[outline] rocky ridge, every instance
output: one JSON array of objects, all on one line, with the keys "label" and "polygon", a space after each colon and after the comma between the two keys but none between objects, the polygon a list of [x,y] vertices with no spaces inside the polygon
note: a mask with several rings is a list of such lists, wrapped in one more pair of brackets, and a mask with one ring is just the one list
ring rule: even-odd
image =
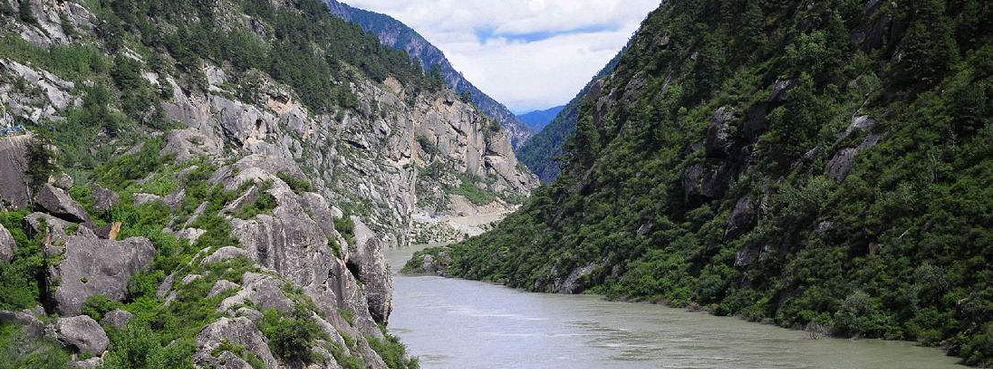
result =
[{"label": "rocky ridge", "polygon": [[[125,41],[112,66],[100,52],[113,46],[104,29],[115,14],[83,4],[27,0],[19,13],[1,12],[4,53],[0,57],[0,98],[13,120],[3,122],[5,128],[20,124],[28,128],[0,138],[0,196],[4,222],[0,228],[0,279],[15,278],[5,268],[28,264],[42,283],[31,301],[0,299],[0,323],[18,326],[18,347],[40,347],[54,361],[67,352],[73,367],[136,367],[120,340],[138,340],[156,352],[196,367],[286,367],[331,368],[348,367],[399,368],[417,365],[402,356],[402,345],[384,330],[392,308],[392,279],[382,251],[408,245],[415,212],[453,213],[471,198],[481,206],[511,209],[537,185],[537,179],[515,160],[508,133],[449,89],[430,90],[389,76],[378,82],[353,71],[342,82],[355,105],[318,113],[293,87],[258,69],[238,70],[228,59],[202,58],[190,66],[142,68],[132,77],[123,65],[173,62],[172,52]],[[212,6],[234,12],[213,20],[222,27],[253,30],[264,43],[270,35],[264,19],[241,13],[242,3],[222,1]],[[123,80],[136,86],[131,96],[154,90],[153,105],[134,111],[126,95],[113,86],[106,102],[95,102],[94,86],[108,80],[120,86]],[[83,127],[96,132],[84,150],[59,130],[99,114],[118,125]],[[67,50],[83,52],[91,70],[66,69],[49,55]],[[301,11],[292,4],[262,2],[291,15]],[[99,154],[108,158],[88,168],[82,163]],[[173,128],[137,125],[151,118]],[[16,10],[20,3],[0,0]],[[159,339],[141,341],[148,334]]]}]

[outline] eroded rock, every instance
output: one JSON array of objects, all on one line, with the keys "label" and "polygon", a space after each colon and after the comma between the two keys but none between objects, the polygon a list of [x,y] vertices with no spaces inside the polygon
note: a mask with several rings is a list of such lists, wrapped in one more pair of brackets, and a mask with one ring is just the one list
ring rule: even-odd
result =
[{"label": "eroded rock", "polygon": [[109,344],[109,339],[103,329],[98,323],[88,316],[84,315],[58,319],[55,325],[56,337],[61,341],[76,348],[81,352],[89,353],[94,355],[98,355],[104,352]]},{"label": "eroded rock", "polygon": [[366,292],[370,312],[375,320],[382,323],[386,323],[392,310],[393,278],[385,259],[383,242],[358,217],[352,217],[355,227],[355,237],[356,251],[351,257],[348,262],[351,269],[357,271],[356,277],[365,284],[367,288]]},{"label": "eroded rock", "polygon": [[78,223],[91,223],[90,217],[80,204],[73,200],[65,191],[50,184],[45,183],[40,189],[35,199],[36,203],[53,215],[71,222]]},{"label": "eroded rock", "polygon": [[129,322],[133,318],[133,314],[129,312],[120,309],[116,309],[103,315],[103,320],[106,325],[117,328],[119,330],[124,330]]},{"label": "eroded rock", "polygon": [[[197,337],[197,351],[193,357],[194,363],[200,366],[208,366],[225,367],[225,358],[231,361],[231,356],[214,357],[213,351],[225,343],[243,346],[249,352],[253,354],[264,363],[266,368],[280,368],[279,364],[271,352],[265,337],[258,329],[252,321],[245,317],[233,318],[224,317],[203,329]],[[245,368],[242,366],[235,366],[231,368]]]},{"label": "eroded rock", "polygon": [[28,184],[29,180],[26,174],[28,164],[27,157],[28,146],[33,142],[30,135],[0,138],[0,202],[4,202],[19,208],[26,207],[31,198],[31,192]]},{"label": "eroded rock", "polygon": [[0,226],[0,261],[10,261],[13,257],[16,244],[12,236],[8,230],[1,225]]},{"label": "eroded rock", "polygon": [[53,257],[59,257],[60,261],[51,267],[49,273],[53,282],[59,282],[53,294],[56,310],[63,315],[77,315],[81,313],[82,306],[87,299],[96,295],[102,295],[113,300],[121,300],[125,297],[128,283],[133,275],[147,267],[151,262],[155,254],[155,250],[151,242],[144,238],[130,238],[123,241],[104,240],[94,237],[90,235],[77,234],[69,237],[62,247],[52,244],[46,245],[46,253]]}]

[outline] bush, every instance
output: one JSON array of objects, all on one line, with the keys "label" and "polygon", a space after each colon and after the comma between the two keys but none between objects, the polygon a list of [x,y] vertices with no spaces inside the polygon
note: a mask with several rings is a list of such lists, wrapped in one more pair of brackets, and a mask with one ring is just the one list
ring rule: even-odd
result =
[{"label": "bush", "polygon": [[370,346],[384,361],[390,369],[419,369],[419,361],[415,358],[411,359],[407,358],[406,348],[397,337],[385,333],[385,340],[382,341],[372,336],[367,336],[366,339]]},{"label": "bush", "polygon": [[0,213],[0,221],[13,237],[17,245],[13,259],[9,262],[0,261],[0,292],[0,310],[11,310],[15,311],[36,306],[45,300],[44,292],[47,287],[47,259],[44,253],[41,236],[45,232],[39,232],[39,237],[29,238],[22,227],[27,213],[23,211]]},{"label": "bush", "polygon": [[123,305],[116,301],[111,300],[102,295],[94,295],[87,299],[84,303],[82,310],[83,315],[88,315],[96,321],[101,322],[104,314],[122,307]]},{"label": "bush", "polygon": [[298,195],[307,192],[311,192],[313,189],[311,183],[305,180],[298,179],[290,174],[284,173],[278,173],[276,176],[284,182]]},{"label": "bush", "polygon": [[355,234],[354,232],[355,224],[351,217],[347,215],[342,217],[334,220],[334,226],[337,231],[345,238],[350,248],[355,247]]},{"label": "bush", "polygon": [[[173,369],[166,366],[166,351],[161,345],[159,336],[145,323],[138,321],[131,321],[123,332],[111,335],[111,345],[104,364],[104,369]],[[191,367],[191,363],[182,367]]]},{"label": "bush", "polygon": [[38,19],[34,16],[32,8],[31,0],[19,0],[19,19],[25,23],[34,25],[38,24]]},{"label": "bush", "polygon": [[320,329],[312,320],[308,311],[299,304],[290,316],[284,316],[275,309],[269,309],[265,311],[260,329],[268,338],[270,348],[274,355],[287,362],[300,363],[312,362],[311,349],[313,342],[320,336]]},{"label": "bush", "polygon": [[39,339],[28,336],[20,327],[8,324],[0,324],[0,369],[65,369],[70,361],[70,354],[57,343],[43,338]]},{"label": "bush", "polygon": [[29,179],[31,188],[37,189],[47,182],[50,176],[55,172],[56,168],[54,161],[53,155],[43,142],[37,140],[33,140],[27,149],[28,169],[26,173]]}]

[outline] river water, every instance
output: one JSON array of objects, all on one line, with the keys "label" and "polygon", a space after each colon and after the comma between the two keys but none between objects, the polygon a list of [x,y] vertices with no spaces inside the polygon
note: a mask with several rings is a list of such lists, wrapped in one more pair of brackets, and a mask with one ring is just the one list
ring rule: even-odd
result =
[{"label": "river water", "polygon": [[[808,339],[806,333],[729,318],[653,305],[605,301],[595,296],[527,293],[488,283],[428,276],[412,277],[397,275],[389,330],[407,345],[409,353],[420,358],[422,369],[525,368],[547,369],[621,368],[834,369],[966,369],[937,349],[917,347],[910,343],[874,340]],[[388,259],[395,273],[422,246],[388,251]]]}]

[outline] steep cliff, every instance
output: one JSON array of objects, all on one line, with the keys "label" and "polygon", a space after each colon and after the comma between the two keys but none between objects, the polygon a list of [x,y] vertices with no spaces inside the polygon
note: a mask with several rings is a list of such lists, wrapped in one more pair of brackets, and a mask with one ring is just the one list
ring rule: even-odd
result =
[{"label": "steep cliff", "polygon": [[[468,211],[448,204],[470,201],[501,209],[511,209],[537,185],[536,178],[516,162],[507,133],[480,111],[413,65],[406,54],[381,45],[376,37],[330,15],[325,4],[315,0],[281,1],[254,0],[183,3],[156,1],[63,2],[43,0],[0,1],[0,101],[4,105],[0,149],[0,348],[11,367],[73,367],[152,368],[230,367],[411,368],[418,365],[404,356],[403,345],[384,330],[392,310],[392,280],[382,252],[409,244],[414,213],[458,214]],[[444,167],[444,173],[425,174],[435,164]]]},{"label": "steep cliff", "polygon": [[540,291],[605,293],[610,297],[697,307],[721,314],[843,336],[913,340],[943,348],[972,365],[993,365],[993,279],[993,193],[987,183],[993,180],[993,37],[993,4],[969,0],[797,1],[668,1],[648,17],[611,74],[593,83],[580,103],[576,132],[563,149],[567,162],[559,178],[491,232],[451,248],[425,252],[449,275],[498,281],[516,287]]},{"label": "steep cliff", "polygon": [[417,60],[425,71],[429,72],[436,69],[440,72],[449,87],[460,94],[467,94],[476,105],[484,112],[497,120],[510,136],[513,147],[517,148],[530,138],[535,132],[522,122],[502,104],[490,97],[473,85],[458,71],[449,62],[442,51],[430,43],[417,32],[399,21],[387,15],[356,8],[335,0],[326,0],[332,14],[359,25],[364,29],[378,36],[383,44],[405,51],[413,58]]}]

